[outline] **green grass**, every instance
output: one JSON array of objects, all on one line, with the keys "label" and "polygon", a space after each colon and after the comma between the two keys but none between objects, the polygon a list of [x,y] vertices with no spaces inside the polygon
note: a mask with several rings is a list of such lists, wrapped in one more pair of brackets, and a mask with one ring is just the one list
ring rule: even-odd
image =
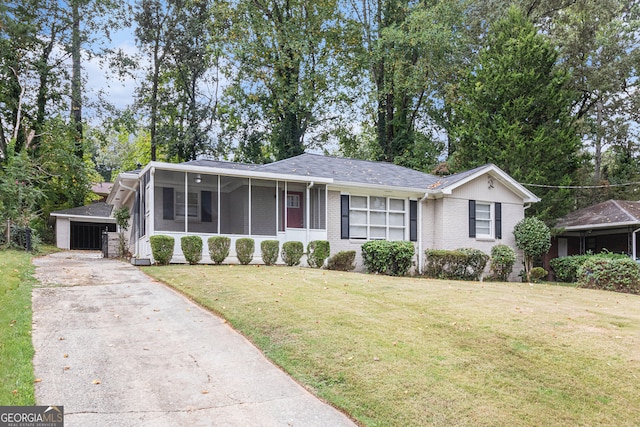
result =
[{"label": "green grass", "polygon": [[31,257],[28,253],[10,250],[2,250],[0,254],[0,405],[35,405],[34,388],[34,375],[32,361],[34,353],[31,336],[32,320],[31,292],[34,281],[33,276],[34,268],[31,262]]},{"label": "green grass", "polygon": [[460,426],[593,425],[628,426],[640,424],[640,296],[546,285],[464,282],[390,277],[297,268],[254,266],[169,266],[143,269],[219,314],[262,349],[266,355],[304,385],[366,426]]}]

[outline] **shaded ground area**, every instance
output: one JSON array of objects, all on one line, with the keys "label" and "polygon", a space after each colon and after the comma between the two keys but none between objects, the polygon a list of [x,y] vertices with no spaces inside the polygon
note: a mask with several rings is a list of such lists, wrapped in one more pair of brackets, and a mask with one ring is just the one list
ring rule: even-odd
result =
[{"label": "shaded ground area", "polygon": [[321,402],[272,364],[243,337],[234,331],[219,318],[205,311],[182,296],[150,278],[131,265],[113,260],[102,259],[94,252],[63,252],[35,259],[36,276],[42,285],[33,290],[33,341],[35,350],[36,400],[38,405],[64,405],[66,426],[108,425],[113,426],[173,426],[177,425],[204,426],[349,426],[354,424],[340,412]]}]

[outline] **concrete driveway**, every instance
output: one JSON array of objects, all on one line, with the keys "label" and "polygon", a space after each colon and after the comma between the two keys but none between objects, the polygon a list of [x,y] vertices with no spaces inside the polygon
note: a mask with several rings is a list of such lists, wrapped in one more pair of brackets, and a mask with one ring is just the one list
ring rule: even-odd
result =
[{"label": "concrete driveway", "polygon": [[66,426],[355,426],[345,415],[317,399],[270,362],[248,341],[229,327],[223,320],[202,309],[178,293],[146,276],[136,268],[120,261],[103,259],[96,252],[63,252],[35,259],[36,276],[42,284],[33,290],[33,341],[35,349],[36,400],[38,405],[64,405]]}]

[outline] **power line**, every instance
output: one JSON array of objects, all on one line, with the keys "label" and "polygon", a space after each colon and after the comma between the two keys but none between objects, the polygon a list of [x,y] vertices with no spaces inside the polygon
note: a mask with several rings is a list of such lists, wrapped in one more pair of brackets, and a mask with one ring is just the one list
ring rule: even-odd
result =
[{"label": "power line", "polygon": [[593,189],[602,188],[619,187],[635,185],[640,185],[640,182],[628,182],[630,183],[609,184],[603,185],[581,186],[574,186],[570,185],[566,186],[548,185],[538,184],[533,184],[521,183],[521,185],[526,186],[546,188],[561,189]]}]

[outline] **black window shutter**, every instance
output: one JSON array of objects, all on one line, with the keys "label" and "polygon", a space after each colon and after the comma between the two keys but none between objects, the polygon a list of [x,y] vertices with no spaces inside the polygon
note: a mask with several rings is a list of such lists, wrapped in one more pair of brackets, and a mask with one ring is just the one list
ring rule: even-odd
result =
[{"label": "black window shutter", "polygon": [[502,237],[502,220],[501,203],[497,202],[494,207],[495,213],[495,238],[497,239],[501,239]]},{"label": "black window shutter", "polygon": [[349,239],[349,195],[341,195],[341,239]]},{"label": "black window shutter", "polygon": [[474,238],[476,237],[476,201],[474,200],[469,200],[469,237]]},{"label": "black window shutter", "polygon": [[163,220],[174,220],[174,189],[170,187],[163,187]]},{"label": "black window shutter", "polygon": [[201,191],[201,222],[212,222],[212,210],[211,208],[212,204],[212,195],[211,191]]},{"label": "black window shutter", "polygon": [[410,222],[409,220],[410,230],[410,241],[417,241],[417,220],[418,222],[417,213],[417,201],[410,201],[409,210]]}]

